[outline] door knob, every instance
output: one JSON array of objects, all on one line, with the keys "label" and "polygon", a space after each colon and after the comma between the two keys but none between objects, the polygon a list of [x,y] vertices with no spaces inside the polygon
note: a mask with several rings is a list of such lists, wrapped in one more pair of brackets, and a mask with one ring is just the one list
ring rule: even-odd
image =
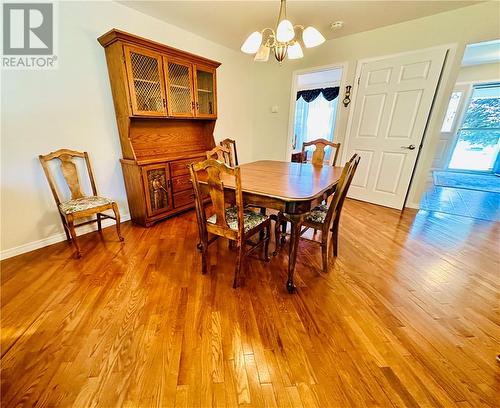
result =
[{"label": "door knob", "polygon": [[408,146],[402,146],[400,147],[406,149],[410,150],[414,150],[416,147],[415,145],[411,144]]}]

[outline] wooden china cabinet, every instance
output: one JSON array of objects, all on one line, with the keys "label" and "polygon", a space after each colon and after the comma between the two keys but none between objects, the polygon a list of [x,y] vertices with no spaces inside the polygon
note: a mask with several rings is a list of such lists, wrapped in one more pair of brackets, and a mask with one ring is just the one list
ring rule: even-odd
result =
[{"label": "wooden china cabinet", "polygon": [[189,178],[188,163],[204,160],[206,151],[212,149],[215,145],[213,134],[217,113],[216,69],[220,63],[118,30],[113,29],[97,39],[105,51],[123,157],[121,161],[131,216],[134,222],[146,226],[194,206],[193,190]]}]

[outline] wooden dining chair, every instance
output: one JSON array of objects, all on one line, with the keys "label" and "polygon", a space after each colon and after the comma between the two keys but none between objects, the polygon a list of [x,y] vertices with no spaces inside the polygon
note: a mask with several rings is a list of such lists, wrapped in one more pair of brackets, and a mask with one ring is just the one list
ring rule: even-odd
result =
[{"label": "wooden dining chair", "polygon": [[307,155],[308,151],[305,149],[310,146],[316,146],[312,156],[311,163],[314,165],[324,165],[325,148],[329,146],[332,150],[329,162],[330,165],[335,166],[337,161],[338,156],[341,144],[331,142],[325,139],[317,139],[315,140],[302,143],[302,150],[301,155],[303,162],[307,162]]},{"label": "wooden dining chair", "polygon": [[[81,252],[77,240],[75,228],[92,223],[97,223],[99,232],[102,228],[101,221],[108,218],[116,220],[116,230],[120,241],[123,241],[120,231],[120,216],[118,207],[116,202],[112,200],[98,195],[94,178],[89,158],[87,152],[80,152],[67,149],[61,149],[46,155],[39,155],[39,159],[46,176],[58,209],[66,236],[68,241],[74,243],[77,258],[81,257]],[[59,160],[62,174],[72,197],[68,200],[63,200],[58,191],[53,173],[49,164],[53,160]],[[85,162],[87,171],[92,191],[93,196],[85,196],[82,192],[78,171],[74,158],[82,158]],[[89,220],[81,223],[75,224],[75,220],[96,215],[96,219]],[[103,213],[102,212],[108,210],[113,210],[115,217]]]},{"label": "wooden dining chair", "polygon": [[[206,153],[207,159],[213,159],[218,161],[224,163],[230,167],[234,167],[238,166],[238,160],[236,150],[236,142],[231,139],[225,139],[220,142],[220,146],[217,146],[211,150]],[[266,214],[266,208],[258,206],[250,205],[252,206],[245,206],[248,207],[259,209],[260,213],[264,215]],[[233,248],[234,241],[229,241],[229,247]],[[264,231],[261,229],[260,238],[263,239],[264,235]],[[276,216],[273,215],[272,217],[276,222]]]},{"label": "wooden dining chair", "polygon": [[[202,274],[208,273],[208,246],[221,236],[237,243],[237,258],[234,275],[233,288],[239,287],[241,267],[244,256],[263,244],[264,250],[264,260],[269,261],[268,251],[270,235],[270,220],[268,216],[244,208],[240,169],[239,167],[232,168],[216,160],[210,159],[203,162],[190,164],[189,168],[195,196],[195,205],[198,223],[200,239],[199,249],[202,255]],[[230,206],[225,202],[223,175],[228,175],[234,178],[235,190],[235,206]],[[214,214],[207,218],[199,177],[199,173],[205,175]],[[265,237],[255,244],[247,239],[261,231],[265,231]],[[245,250],[248,243],[251,247],[247,253]],[[213,235],[209,239],[209,234]]]},{"label": "wooden dining chair", "polygon": [[303,223],[304,228],[301,232],[301,236],[310,228],[317,230],[321,230],[321,242],[315,241],[319,243],[322,249],[322,259],[323,273],[328,271],[330,240],[334,256],[338,255],[338,233],[340,216],[344,201],[360,160],[360,155],[354,154],[350,160],[345,165],[340,180],[334,193],[327,202],[316,207],[307,215]]},{"label": "wooden dining chair", "polygon": [[230,158],[230,164],[228,164],[232,167],[238,166],[239,165],[236,146],[236,141],[232,139],[227,138],[221,141],[220,142],[220,146],[224,147],[230,151],[230,155],[229,160]]}]

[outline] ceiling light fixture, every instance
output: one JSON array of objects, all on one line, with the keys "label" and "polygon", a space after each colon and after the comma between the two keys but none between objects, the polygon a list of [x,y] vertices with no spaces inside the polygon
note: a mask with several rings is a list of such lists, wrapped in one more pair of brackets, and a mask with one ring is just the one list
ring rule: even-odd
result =
[{"label": "ceiling light fixture", "polygon": [[316,28],[309,26],[305,28],[300,25],[294,25],[287,19],[286,12],[286,0],[281,0],[280,8],[276,30],[267,27],[260,32],[256,31],[249,35],[241,47],[242,52],[250,54],[255,54],[254,61],[264,62],[268,61],[271,49],[277,61],[281,64],[287,55],[289,59],[299,59],[303,57],[303,51],[302,47],[311,48],[321,44],[326,40],[323,36]]}]

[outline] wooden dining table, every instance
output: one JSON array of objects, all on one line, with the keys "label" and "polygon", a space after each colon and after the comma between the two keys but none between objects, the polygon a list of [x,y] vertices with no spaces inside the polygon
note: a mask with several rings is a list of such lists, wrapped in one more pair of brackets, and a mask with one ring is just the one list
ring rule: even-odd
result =
[{"label": "wooden dining table", "polygon": [[[290,294],[295,291],[294,276],[300,235],[302,224],[307,213],[321,202],[324,197],[333,193],[342,173],[342,167],[333,167],[328,165],[316,166],[306,163],[296,163],[277,161],[263,160],[240,165],[241,173],[241,182],[243,194],[243,202],[248,205],[277,210],[283,213],[291,225],[291,232],[289,250],[288,276],[286,284],[286,288]],[[234,202],[234,178],[229,176],[223,176],[225,202]]]}]

